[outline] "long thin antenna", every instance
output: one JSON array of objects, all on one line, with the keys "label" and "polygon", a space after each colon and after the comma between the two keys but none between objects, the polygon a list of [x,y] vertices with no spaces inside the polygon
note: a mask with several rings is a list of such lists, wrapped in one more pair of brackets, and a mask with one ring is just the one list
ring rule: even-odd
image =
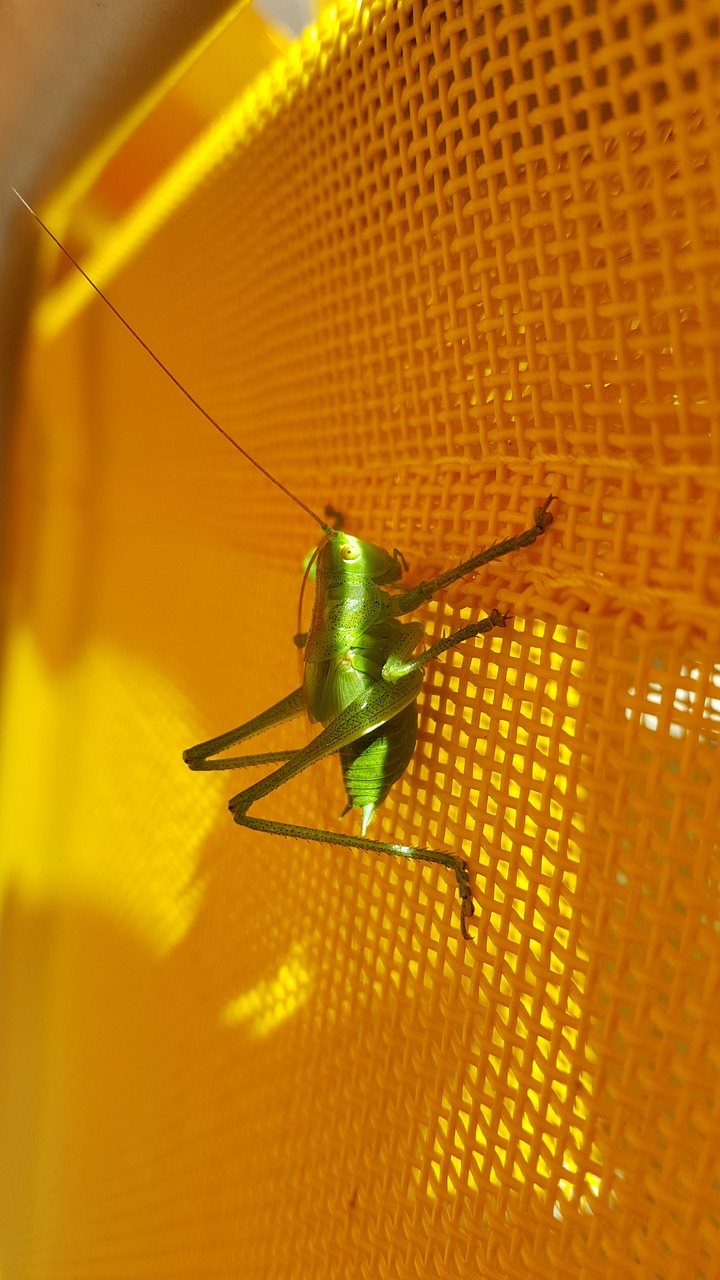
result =
[{"label": "long thin antenna", "polygon": [[235,449],[273,484],[315,521],[319,524],[325,533],[329,532],[327,525],[313,510],[284,485],[235,440],[186,388],[123,316],[68,250],[16,189],[12,187],[13,192],[50,238],[84,278],[94,291],[105,303],[122,324],[185,397],[224,438]]}]

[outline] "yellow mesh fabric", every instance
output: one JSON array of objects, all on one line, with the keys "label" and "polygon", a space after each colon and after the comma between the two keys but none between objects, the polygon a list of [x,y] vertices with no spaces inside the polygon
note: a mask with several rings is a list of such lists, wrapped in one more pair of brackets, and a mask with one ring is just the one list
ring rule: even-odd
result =
[{"label": "yellow mesh fabric", "polygon": [[[717,6],[697,2],[458,4],[447,2],[333,12],[225,115],[117,230],[92,268],[123,313],[224,426],[317,510],[332,502],[354,534],[404,551],[414,582],[527,525],[534,506],[553,491],[556,522],[541,542],[462,583],[421,614],[429,641],[496,606],[514,616],[504,635],[457,650],[427,673],[417,753],[371,834],[465,854],[479,907],[471,943],[460,939],[455,888],[443,870],[239,830],[224,807],[245,776],[189,775],[181,750],[256,713],[297,685],[297,596],[314,526],[209,429],[103,307],[70,277],[39,308],[15,450],[0,823],[4,869],[3,1276],[14,1277],[509,1277],[712,1277],[720,1274],[718,1230],[718,816],[720,812],[720,29]],[[263,802],[257,813],[312,826],[334,824],[345,799],[333,760]],[[289,725],[266,748],[302,745],[310,729]]]}]

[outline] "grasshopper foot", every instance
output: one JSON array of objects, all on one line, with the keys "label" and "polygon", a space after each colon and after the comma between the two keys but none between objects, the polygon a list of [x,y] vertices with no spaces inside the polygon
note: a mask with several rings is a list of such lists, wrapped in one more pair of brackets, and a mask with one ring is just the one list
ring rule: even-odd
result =
[{"label": "grasshopper foot", "polygon": [[467,920],[475,914],[469,875],[466,864],[462,861],[456,870],[456,876],[461,905],[461,915],[460,922],[461,934],[465,940],[470,941],[471,937],[467,929]]},{"label": "grasshopper foot", "polygon": [[508,613],[502,614],[497,610],[493,609],[488,616],[493,627],[504,628],[506,624],[506,621],[512,616]]},{"label": "grasshopper foot", "polygon": [[543,532],[552,523],[553,519],[552,513],[548,510],[552,501],[556,500],[555,495],[550,494],[541,507],[536,508],[534,514],[535,524],[538,532]]}]

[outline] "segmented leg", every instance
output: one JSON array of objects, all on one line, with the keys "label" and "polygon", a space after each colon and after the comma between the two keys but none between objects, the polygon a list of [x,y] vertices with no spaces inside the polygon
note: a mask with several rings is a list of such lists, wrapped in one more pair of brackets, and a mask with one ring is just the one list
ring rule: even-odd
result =
[{"label": "segmented leg", "polygon": [[439,657],[444,653],[469,639],[488,632],[496,627],[504,629],[508,615],[503,615],[494,609],[488,617],[477,623],[471,624],[445,637],[416,657],[405,661],[394,653],[390,654],[382,670],[383,679],[393,682],[407,675]]},{"label": "segmented leg", "polygon": [[[284,762],[281,767],[232,798],[229,807],[236,822],[252,830],[385,854],[442,865],[455,873],[461,905],[461,930],[464,938],[469,938],[465,921],[474,913],[468,871],[464,860],[450,853],[408,846],[249,816],[248,811],[251,805],[318,761],[339,751],[341,747],[367,733],[369,729],[390,719],[417,697],[422,681],[421,673],[412,671],[401,680],[379,683],[368,697],[358,699],[303,749],[292,752],[216,758],[219,753],[265,730],[305,712],[304,694],[300,688],[248,723],[185,751],[183,758],[192,770],[228,770],[256,765]],[[411,646],[417,643],[421,629],[418,624]]]},{"label": "segmented leg", "polygon": [[255,818],[246,814],[233,811],[236,823],[253,830],[285,837],[292,837],[332,845],[337,845],[354,849],[365,849],[371,852],[403,857],[408,859],[441,865],[453,871],[455,875],[461,907],[460,912],[460,927],[463,938],[470,940],[466,921],[475,914],[467,865],[463,859],[453,854],[374,840],[364,837],[348,835],[334,831],[309,828],[299,825],[278,822],[270,819]]},{"label": "segmented leg", "polygon": [[306,707],[303,691],[300,687],[265,711],[238,727],[214,738],[194,746],[183,753],[183,761],[194,771],[227,770],[255,765],[275,763],[288,760],[296,751],[262,753],[254,755],[216,759],[211,758],[239,743],[305,713]]},{"label": "segmented leg", "polygon": [[216,759],[209,758],[241,741],[300,713],[305,708],[300,689],[245,725],[191,749],[183,756],[191,768],[221,770],[283,760],[281,767],[232,798],[229,806],[236,823],[253,830],[386,854],[442,865],[454,872],[461,902],[461,932],[468,939],[466,921],[474,912],[467,868],[462,859],[450,853],[408,846],[250,816],[248,811],[254,803],[321,759],[338,752],[342,746],[365,734],[371,728],[388,720],[417,697],[422,681],[421,672],[411,672],[408,676],[391,684],[385,682],[378,684],[368,697],[360,698],[343,712],[307,746],[291,754],[267,753],[263,755]]},{"label": "segmented leg", "polygon": [[469,938],[466,921],[474,912],[468,870],[463,859],[451,853],[408,846],[260,818],[251,817],[248,812],[252,805],[319,760],[336,753],[345,745],[364,735],[370,729],[389,720],[417,697],[422,683],[422,672],[414,671],[392,683],[381,681],[347,708],[310,743],[286,761],[281,767],[233,797],[229,803],[234,819],[238,824],[256,831],[367,850],[445,866],[455,873],[461,905],[461,931],[465,939]]},{"label": "segmented leg", "polygon": [[461,578],[475,571],[482,566],[519,549],[531,546],[544,532],[552,522],[552,515],[548,508],[555,497],[551,493],[541,507],[537,508],[534,514],[535,522],[534,526],[518,535],[515,535],[480,552],[455,568],[445,571],[429,581],[424,582],[393,598],[392,611],[394,616],[400,616],[414,611],[436,594]]}]

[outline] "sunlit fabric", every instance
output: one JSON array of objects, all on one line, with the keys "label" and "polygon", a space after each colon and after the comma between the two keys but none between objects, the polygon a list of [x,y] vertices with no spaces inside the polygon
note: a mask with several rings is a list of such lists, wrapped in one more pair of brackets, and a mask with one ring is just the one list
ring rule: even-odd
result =
[{"label": "sunlit fabric", "polygon": [[[367,831],[378,839],[453,851],[469,860],[477,908],[470,943],[460,937],[455,880],[441,868],[240,830],[225,805],[255,774],[189,774],[181,752],[252,717],[299,686],[297,596],[317,528],[220,438],[47,244],[13,447],[0,772],[3,1009],[0,1066],[2,1276],[32,1280],[162,1277],[501,1280],[706,1280],[720,1273],[718,1176],[720,739],[720,28],[714,4],[376,3],[334,9],[209,124],[97,240],[85,264],[148,344],[231,434],[315,510],[341,512],[347,532],[405,556],[413,584],[524,528],[550,492],[555,520],[540,542],[466,579],[419,613],[428,644],[495,609],[510,615],[505,629],[448,654],[426,673],[415,755]],[[257,813],[289,823],[358,832],[333,758],[262,801]],[[97,227],[97,189],[86,190],[63,229],[75,245]],[[261,741],[269,752],[301,747],[317,729],[297,720]]]}]

